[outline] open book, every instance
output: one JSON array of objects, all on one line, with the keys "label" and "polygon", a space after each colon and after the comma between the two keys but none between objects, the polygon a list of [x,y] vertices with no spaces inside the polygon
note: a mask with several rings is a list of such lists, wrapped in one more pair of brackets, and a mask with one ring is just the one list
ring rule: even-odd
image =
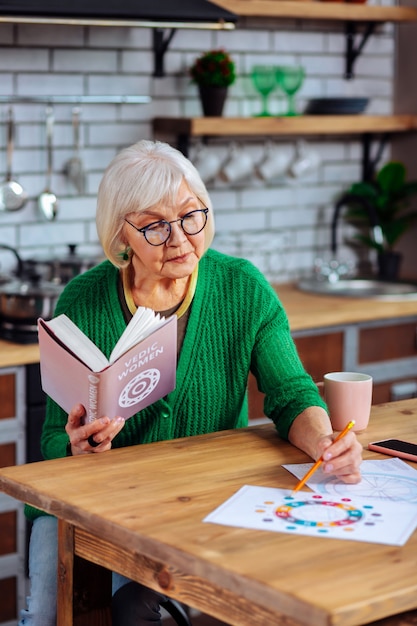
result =
[{"label": "open book", "polygon": [[67,412],[77,403],[82,403],[86,409],[88,422],[103,416],[121,416],[126,419],[171,392],[176,386],[177,319],[175,315],[165,318],[144,307],[139,307],[121,336],[108,359],[88,337],[64,314],[47,321],[39,318],[38,325],[42,389]]}]

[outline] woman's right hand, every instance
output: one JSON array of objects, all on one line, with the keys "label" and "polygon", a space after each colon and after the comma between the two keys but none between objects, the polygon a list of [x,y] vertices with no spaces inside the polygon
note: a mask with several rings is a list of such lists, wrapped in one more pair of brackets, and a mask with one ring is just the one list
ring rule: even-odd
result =
[{"label": "woman's right hand", "polygon": [[90,423],[84,424],[84,420],[86,413],[85,409],[82,404],[77,404],[70,411],[65,429],[69,437],[72,455],[76,455],[94,452],[102,452],[111,449],[114,437],[120,432],[124,425],[125,421],[122,417],[115,417],[113,420],[106,416],[100,418]]}]

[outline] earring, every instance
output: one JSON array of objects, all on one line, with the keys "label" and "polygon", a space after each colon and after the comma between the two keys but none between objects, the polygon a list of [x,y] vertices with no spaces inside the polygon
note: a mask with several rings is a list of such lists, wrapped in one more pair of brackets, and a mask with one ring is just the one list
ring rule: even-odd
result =
[{"label": "earring", "polygon": [[128,246],[126,246],[125,250],[121,251],[118,256],[120,256],[123,261],[128,261],[130,257],[129,255],[131,248]]}]

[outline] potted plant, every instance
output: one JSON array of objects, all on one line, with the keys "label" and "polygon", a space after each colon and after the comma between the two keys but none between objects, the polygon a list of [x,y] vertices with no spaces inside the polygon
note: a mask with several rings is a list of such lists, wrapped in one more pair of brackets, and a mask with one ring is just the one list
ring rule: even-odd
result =
[{"label": "potted plant", "polygon": [[[417,181],[407,181],[407,172],[403,163],[395,161],[390,161],[381,168],[372,181],[354,183],[347,192],[347,197],[352,199],[347,202],[348,209],[345,214],[345,220],[360,230],[355,239],[370,249],[375,249],[378,254],[379,277],[383,279],[397,279],[401,260],[401,253],[395,250],[396,244],[417,220],[417,210],[409,211],[409,202],[412,197],[417,194]],[[375,220],[381,229],[382,237],[379,241],[371,234]]]},{"label": "potted plant", "polygon": [[195,60],[189,71],[190,76],[193,82],[197,84],[199,91],[204,115],[209,116],[221,116],[224,104],[227,95],[228,87],[236,80],[235,64],[229,54],[223,49],[214,49],[204,53]]}]

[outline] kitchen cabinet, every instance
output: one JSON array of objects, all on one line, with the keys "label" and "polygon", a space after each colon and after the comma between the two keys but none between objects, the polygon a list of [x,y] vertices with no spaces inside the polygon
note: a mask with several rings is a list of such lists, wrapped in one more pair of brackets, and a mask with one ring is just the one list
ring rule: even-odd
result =
[{"label": "kitchen cabinet", "polygon": [[[328,327],[320,329],[308,329],[291,332],[299,354],[305,367],[315,382],[322,381],[324,373],[334,371],[352,371],[368,373],[373,376],[373,404],[378,404],[408,397],[417,397],[417,315],[410,318],[372,321],[338,327]],[[248,387],[249,415],[251,420],[263,417],[263,395],[257,389],[255,378],[250,375]]]},{"label": "kitchen cabinet", "polygon": [[402,358],[417,357],[417,322],[413,321],[406,323],[396,321],[391,325],[385,325],[368,328],[364,328],[359,331],[359,350],[358,361],[360,364],[370,362],[390,361]]},{"label": "kitchen cabinet", "polygon": [[334,332],[327,332],[314,335],[307,335],[294,337],[295,342],[300,357],[306,369],[316,382],[321,381],[325,373],[333,371],[339,371],[343,370],[344,345],[344,334],[341,330]]},{"label": "kitchen cabinet", "polygon": [[373,400],[375,404],[412,396],[417,398],[417,318],[412,318],[408,320],[392,320],[388,323],[376,323],[358,328],[358,348],[356,361],[358,370],[363,370],[374,376],[374,385]]},{"label": "kitchen cabinet", "polygon": [[[18,618],[18,610],[24,601],[26,580],[25,575],[25,531],[26,525],[23,512],[23,504],[4,494],[0,493],[0,626],[15,626]],[[0,467],[23,463],[25,459],[25,367],[0,368]]]}]

